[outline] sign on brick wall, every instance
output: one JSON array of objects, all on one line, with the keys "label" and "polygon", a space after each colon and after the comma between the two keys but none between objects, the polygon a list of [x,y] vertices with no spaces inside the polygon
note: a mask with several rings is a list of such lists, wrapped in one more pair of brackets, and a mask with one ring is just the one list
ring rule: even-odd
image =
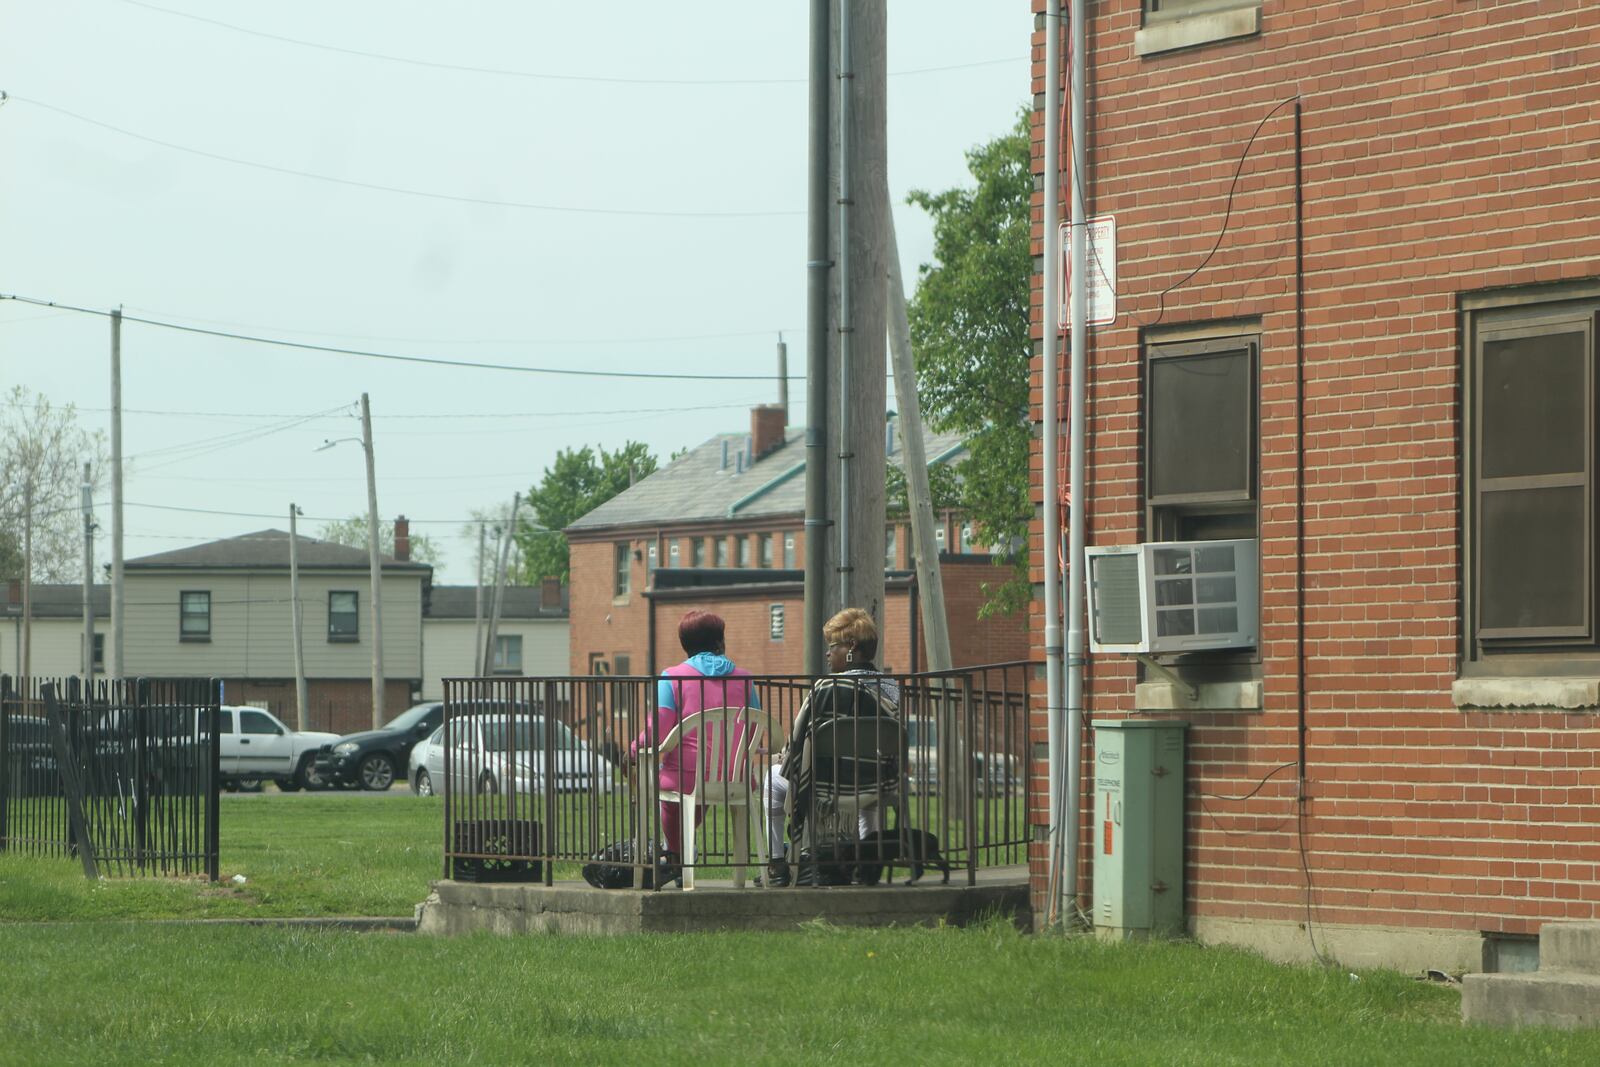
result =
[{"label": "sign on brick wall", "polygon": [[[1115,320],[1117,277],[1115,216],[1109,214],[1086,219],[1087,243],[1086,259],[1089,284],[1086,293],[1086,321],[1091,326],[1106,326]],[[1063,284],[1060,305],[1060,327],[1064,329],[1069,323],[1072,284],[1070,244],[1070,223],[1062,223],[1060,233],[1063,262]]]}]

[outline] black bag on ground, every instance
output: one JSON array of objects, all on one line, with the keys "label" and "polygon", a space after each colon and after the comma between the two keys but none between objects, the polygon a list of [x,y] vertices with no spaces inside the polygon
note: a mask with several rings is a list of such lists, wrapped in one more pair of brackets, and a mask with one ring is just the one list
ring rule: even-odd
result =
[{"label": "black bag on ground", "polygon": [[814,866],[816,884],[824,886],[842,886],[850,884],[856,867],[856,848],[853,840],[841,837],[819,842],[814,850],[802,851],[800,858],[802,879],[808,873],[807,868]]},{"label": "black bag on ground", "polygon": [[[634,841],[626,840],[608,845],[594,854],[581,871],[583,879],[594,888],[615,889],[632,888],[634,880]],[[682,869],[677,854],[665,849],[655,859],[655,863],[643,872],[643,888],[652,889],[681,880]]]}]

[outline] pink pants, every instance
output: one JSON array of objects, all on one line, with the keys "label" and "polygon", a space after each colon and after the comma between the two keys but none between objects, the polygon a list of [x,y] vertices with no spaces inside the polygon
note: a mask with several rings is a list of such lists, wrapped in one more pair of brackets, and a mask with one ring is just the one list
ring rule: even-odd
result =
[{"label": "pink pants", "polygon": [[[682,856],[682,846],[681,805],[676,802],[664,802],[659,805],[660,811],[662,833],[667,849]],[[705,810],[704,805],[695,805],[695,823],[697,827],[702,824]]]}]

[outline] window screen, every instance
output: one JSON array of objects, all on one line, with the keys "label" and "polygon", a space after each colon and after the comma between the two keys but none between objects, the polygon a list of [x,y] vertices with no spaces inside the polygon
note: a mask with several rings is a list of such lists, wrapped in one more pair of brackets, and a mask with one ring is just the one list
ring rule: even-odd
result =
[{"label": "window screen", "polygon": [[1165,499],[1188,500],[1219,496],[1246,497],[1251,494],[1254,425],[1252,360],[1249,346],[1227,351],[1151,356],[1146,416],[1148,444],[1148,498],[1155,504]]},{"label": "window screen", "polygon": [[328,611],[328,635],[330,640],[356,640],[359,634],[358,595],[355,591],[330,591]]}]

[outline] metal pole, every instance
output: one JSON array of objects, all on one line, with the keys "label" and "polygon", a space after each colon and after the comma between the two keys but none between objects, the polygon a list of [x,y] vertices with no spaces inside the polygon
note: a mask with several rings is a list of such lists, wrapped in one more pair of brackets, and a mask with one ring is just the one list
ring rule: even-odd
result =
[{"label": "metal pole", "polygon": [[828,317],[829,248],[828,244],[830,151],[831,147],[830,11],[833,0],[810,0],[808,136],[807,342],[807,397],[805,519],[804,626],[805,672],[815,676],[825,673],[822,631],[825,619],[827,487]]},{"label": "metal pole", "polygon": [[[1044,248],[1041,305],[1042,480],[1044,605],[1045,699],[1048,740],[1049,826],[1049,885],[1062,884],[1064,764],[1062,746],[1062,641],[1059,555],[1061,540],[1058,481],[1060,433],[1057,405],[1060,265],[1059,216],[1059,89],[1061,78],[1059,0],[1054,0],[1045,14],[1045,69],[1043,238]],[[1046,900],[1046,915],[1056,915],[1056,901]]]},{"label": "metal pole", "polygon": [[839,181],[837,227],[838,283],[839,421],[837,533],[838,541],[837,579],[839,608],[850,605],[851,578],[854,567],[851,539],[851,461],[854,451],[851,392],[853,365],[853,312],[851,232],[854,103],[851,0],[839,0],[839,81],[838,164]]},{"label": "metal pole", "polygon": [[483,625],[484,559],[486,543],[486,524],[480,521],[476,589],[475,587],[474,646],[472,672],[473,676],[482,676]]},{"label": "metal pole", "polygon": [[1069,471],[1071,494],[1069,517],[1066,690],[1066,783],[1067,787],[1066,878],[1062,886],[1069,906],[1076,907],[1077,896],[1082,729],[1085,652],[1083,618],[1086,576],[1084,572],[1086,493],[1085,459],[1087,346],[1086,295],[1088,288],[1086,214],[1087,196],[1085,86],[1087,39],[1084,0],[1070,0],[1070,50],[1069,120],[1071,132],[1070,191],[1071,238],[1070,349]]},{"label": "metal pole", "polygon": [[304,667],[302,603],[299,583],[297,518],[301,510],[292,502],[289,507],[290,542],[289,549],[291,614],[296,695],[296,730],[304,731],[308,730],[308,686]]},{"label": "metal pole", "polygon": [[32,595],[33,575],[32,544],[34,475],[31,471],[25,476],[27,480],[24,485],[24,572],[22,578],[22,648],[20,664],[24,695],[31,694],[28,683],[31,678],[32,626]]},{"label": "metal pole", "polygon": [[777,345],[778,388],[779,404],[784,414],[786,428],[789,420],[788,369],[787,347],[780,332]]},{"label": "metal pole", "polygon": [[381,563],[379,525],[375,475],[375,463],[368,393],[362,393],[361,398],[361,418],[367,477],[369,546],[372,653],[372,688],[373,700],[372,725],[374,729],[381,728],[385,720],[384,710],[385,684],[381,623]]},{"label": "metal pole", "polygon": [[521,502],[520,492],[514,495],[512,507],[500,545],[496,576],[496,582],[488,628],[488,637],[483,653],[483,675],[493,674],[495,645],[498,637],[498,626],[502,615],[504,596],[507,579],[509,549],[514,536],[516,522]]},{"label": "metal pole", "polygon": [[926,637],[928,668],[933,671],[952,670],[952,654],[935,530],[925,447],[906,303],[894,222],[890,214],[885,227],[888,274],[889,338],[910,511],[916,579]]},{"label": "metal pole", "polygon": [[121,333],[122,313],[120,307],[111,311],[111,558],[109,678],[118,679],[124,677],[124,599],[123,510],[123,475],[121,409]]},{"label": "metal pole", "polygon": [[92,593],[94,579],[93,570],[93,534],[94,530],[91,473],[91,464],[86,462],[84,466],[81,493],[84,533],[83,626],[83,675],[86,681],[92,681],[94,673],[93,662],[94,631]]}]

